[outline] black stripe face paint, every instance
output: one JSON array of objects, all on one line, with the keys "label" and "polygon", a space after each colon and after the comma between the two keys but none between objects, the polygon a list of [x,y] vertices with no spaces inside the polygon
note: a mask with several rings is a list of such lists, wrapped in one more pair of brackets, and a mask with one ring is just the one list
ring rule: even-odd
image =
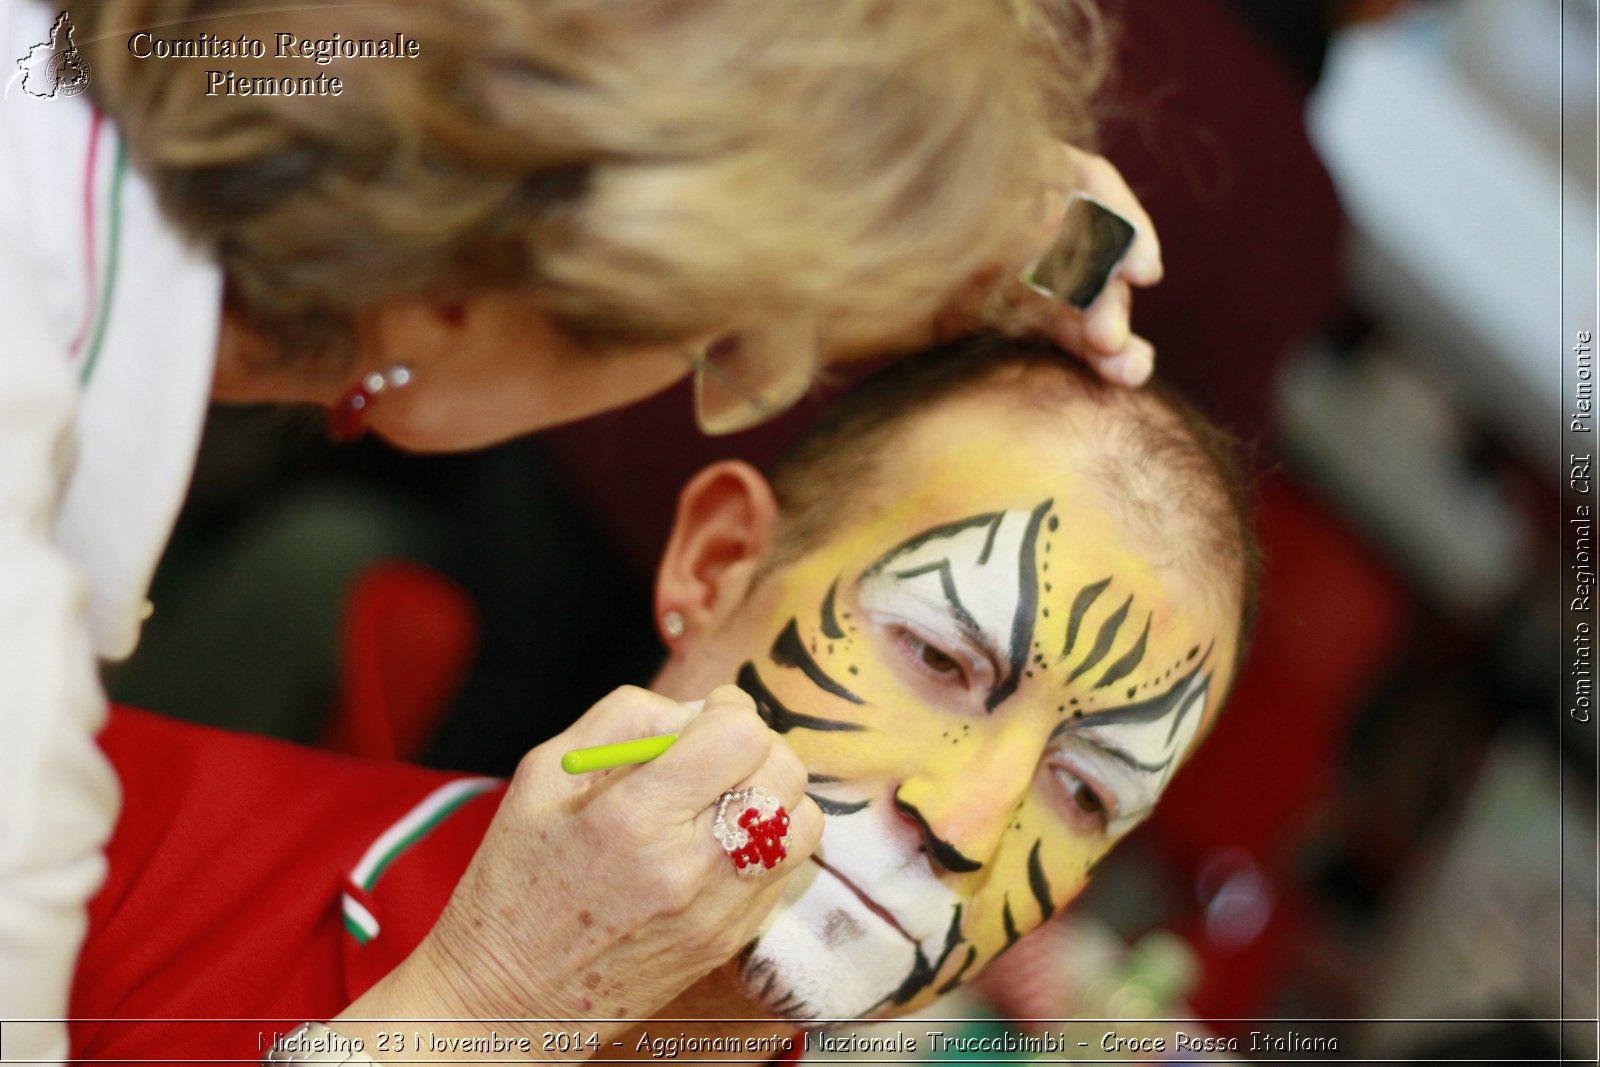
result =
[{"label": "black stripe face paint", "polygon": [[771,652],[772,660],[780,666],[798,669],[820,689],[853,704],[862,704],[863,700],[825,672],[807,651],[800,638],[796,619],[791,619],[772,646]]},{"label": "black stripe face paint", "polygon": [[816,803],[825,816],[843,816],[857,813],[865,809],[870,802],[865,800],[851,803],[830,800],[811,792],[806,793]]},{"label": "black stripe face paint", "polygon": [[1212,672],[1209,653],[1155,695],[1061,722],[1051,733],[1052,757],[1081,767],[1081,780],[1093,781],[1112,792],[1108,830],[1121,833],[1150,812],[1195,737],[1209,697]]},{"label": "black stripe face paint", "polygon": [[1038,575],[1036,554],[1039,529],[1053,502],[1047,500],[1036,507],[1030,516],[1023,537],[1017,560],[1017,595],[1011,629],[1009,660],[1010,668],[1004,680],[988,697],[985,705],[991,712],[1015,691],[1019,684],[1032,639],[1038,600]]},{"label": "black stripe face paint", "polygon": [[980,531],[982,538],[977,562],[981,564],[987,563],[999,525],[1006,515],[1002,512],[995,512],[975,516],[936,526],[912,537],[872,563],[863,574],[863,578],[878,572],[900,559],[913,554],[930,542],[948,538],[975,529]]},{"label": "black stripe face paint", "polygon": [[1020,939],[1021,934],[1016,925],[1011,908],[1009,896],[1003,901],[1002,916],[1002,921],[1005,937],[1005,942],[996,955],[1008,949]]},{"label": "black stripe face paint", "polygon": [[977,958],[977,951],[975,947],[969,946],[967,952],[960,966],[947,982],[939,987],[937,994],[942,996],[956,989],[962,982],[967,972]]},{"label": "black stripe face paint", "polygon": [[1084,615],[1112,580],[1108,577],[1092,584],[1084,586],[1073,600],[1071,605],[1065,641],[1059,659],[1066,659],[1073,652]]},{"label": "black stripe face paint", "polygon": [[780,734],[785,734],[794,729],[853,732],[869,729],[862,724],[811,716],[792,711],[779,701],[762,681],[752,664],[747,663],[740,669],[736,684],[752,697],[756,704],[758,712],[771,729]]},{"label": "black stripe face paint", "polygon": [[836,607],[837,580],[830,585],[821,607],[819,628],[823,636],[831,640],[838,640],[843,639],[845,635],[838,621]]},{"label": "black stripe face paint", "polygon": [[1040,857],[1042,840],[1036,839],[1029,852],[1028,861],[1028,879],[1030,888],[1041,911],[1041,922],[1049,919],[1055,911],[1056,906],[1048,879],[1043,869]]},{"label": "black stripe face paint", "polygon": [[[1209,715],[1213,675],[1231,647],[1181,605],[1129,542],[1106,534],[1112,523],[1068,483],[961,517],[898,496],[843,528],[840,551],[809,547],[790,571],[779,568],[758,599],[740,681],[806,764],[809,794],[825,815],[824,841],[765,931],[751,960],[774,961],[778,977],[765,999],[832,1017],[872,1010],[891,1015],[954,988],[1063,907],[1115,840],[1148,812]],[[1030,479],[1027,465],[991,472],[998,481]],[[991,475],[987,461],[966,456],[954,466]],[[985,504],[1008,498],[988,491]]]},{"label": "black stripe face paint", "polygon": [[1128,613],[1132,600],[1131,596],[1102,623],[1093,646],[1086,656],[1071,672],[1067,678],[1069,684],[1093,668],[1110,652],[1117,635]]},{"label": "black stripe face paint", "polygon": [[1144,626],[1139,638],[1132,648],[1108,668],[1095,684],[1096,689],[1105,688],[1127,677],[1134,672],[1143,661],[1148,638],[1151,617],[1147,614]]},{"label": "black stripe face paint", "polygon": [[857,578],[857,599],[870,618],[905,617],[912,626],[960,643],[967,659],[982,664],[983,707],[992,712],[1008,699],[1025,679],[1031,655],[1040,599],[1038,552],[1042,530],[1054,505],[1048,498],[1027,511],[988,513],[938,526],[917,534],[875,561]]},{"label": "black stripe face paint", "polygon": [[966,873],[980,870],[981,863],[965,856],[953,845],[939,837],[923,815],[912,805],[896,797],[895,807],[918,825],[922,832],[924,845],[930,857],[945,870],[957,873]]}]

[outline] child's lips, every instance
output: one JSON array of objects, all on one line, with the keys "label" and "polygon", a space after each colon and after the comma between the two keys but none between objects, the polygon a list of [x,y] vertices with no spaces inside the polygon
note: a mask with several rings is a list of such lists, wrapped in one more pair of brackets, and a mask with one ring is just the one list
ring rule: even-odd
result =
[{"label": "child's lips", "polygon": [[881,905],[850,879],[825,862],[814,853],[810,858],[853,893],[869,911],[881,919],[914,945],[918,943],[917,939],[907,932],[894,915]]}]

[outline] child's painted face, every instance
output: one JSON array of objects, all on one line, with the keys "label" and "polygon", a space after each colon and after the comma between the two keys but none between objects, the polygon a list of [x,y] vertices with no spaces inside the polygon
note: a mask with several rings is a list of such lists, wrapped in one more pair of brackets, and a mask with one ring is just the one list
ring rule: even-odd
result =
[{"label": "child's painted face", "polygon": [[953,988],[1076,895],[1100,857],[1151,810],[1225,692],[1237,637],[1237,607],[1182,590],[1200,587],[1159,574],[1148,557],[1131,550],[1094,489],[1061,448],[986,437],[936,412],[919,423],[873,504],[792,565],[773,575],[735,631],[743,640],[737,679],[808,765],[812,794],[828,818],[816,861],[795,875],[784,900],[739,968],[745,991],[777,1014],[818,1020],[902,1014]]}]

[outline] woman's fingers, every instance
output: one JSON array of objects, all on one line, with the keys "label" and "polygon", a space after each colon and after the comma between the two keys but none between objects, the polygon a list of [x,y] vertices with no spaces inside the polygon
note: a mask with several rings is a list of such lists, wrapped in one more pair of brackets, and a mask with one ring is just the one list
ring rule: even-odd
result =
[{"label": "woman's fingers", "polygon": [[562,737],[564,745],[575,739],[600,742],[644,736],[645,725],[629,716],[644,716],[657,725],[682,718],[677,741],[652,762],[603,772],[592,777],[583,803],[597,822],[627,828],[627,838],[642,847],[642,837],[655,837],[654,846],[676,857],[692,880],[695,870],[716,880],[735,869],[711,830],[722,795],[761,787],[788,811],[792,824],[799,818],[798,836],[791,826],[791,843],[805,842],[798,859],[808,856],[820,831],[821,815],[805,797],[806,771],[798,757],[759,717],[753,699],[731,684],[711,691],[696,712],[639,689],[615,692],[586,716],[585,729]]},{"label": "woman's fingers", "polygon": [[1074,178],[1074,187],[1126,218],[1137,231],[1116,272],[1134,285],[1145,287],[1160,283],[1164,272],[1160,242],[1151,218],[1116,167],[1103,157],[1082,151],[1069,145],[1062,145],[1066,166]]},{"label": "woman's fingers", "polygon": [[775,736],[757,714],[753,699],[732,685],[716,688],[706,697],[702,712],[685,726],[673,746],[651,763],[633,769],[626,781],[617,787],[622,796],[657,806],[664,817],[691,820],[767,762]]},{"label": "woman's fingers", "polygon": [[1129,386],[1141,386],[1152,374],[1155,352],[1153,346],[1145,339],[1128,331],[1128,303],[1131,299],[1126,283],[1114,278],[1088,312],[1082,312],[1042,294],[1019,282],[1009,298],[1037,327],[1039,334],[1082,360],[1105,379]]},{"label": "woman's fingers", "polygon": [[604,745],[667,733],[678,733],[700,713],[699,702],[682,703],[640,687],[624,686],[610,692],[581,717],[553,740],[562,751]]},{"label": "woman's fingers", "polygon": [[[750,697],[732,686],[715,689],[698,708],[639,689],[621,689],[606,697],[569,730],[528,755],[438,924],[403,969],[433,981],[446,974],[461,1015],[590,1019],[605,1034],[612,1020],[648,1015],[750,941],[792,874],[804,869],[821,836],[823,815],[806,793],[806,769],[788,744],[762,722]],[[787,857],[744,877],[711,829],[724,790],[761,786],[787,809]],[[652,763],[569,776],[558,767],[563,751],[674,731],[680,739]]]},{"label": "woman's fingers", "polygon": [[1113,274],[1093,304],[1081,314],[1082,334],[1085,342],[1093,351],[1085,354],[1091,359],[1118,354],[1125,348],[1131,337],[1130,323],[1132,300],[1132,293],[1128,283],[1124,278]]},{"label": "woman's fingers", "polygon": [[787,837],[783,858],[769,868],[763,863],[742,871],[717,841],[712,827],[717,813],[715,808],[707,811],[696,828],[696,835],[710,843],[716,854],[706,895],[713,908],[718,900],[728,902],[723,906],[730,916],[726,946],[729,956],[748,941],[777,902],[788,879],[805,869],[821,838],[824,818],[816,803],[805,792],[806,770],[787,742],[775,737],[769,757],[756,771],[736,787],[741,790],[759,786],[776,798],[788,817]]},{"label": "woman's fingers", "polygon": [[[809,847],[795,858],[795,822],[801,802],[805,800],[806,772],[804,766],[788,744],[772,733],[768,752],[761,765],[731,787],[731,792],[740,799],[758,789],[763,791],[780,806],[789,822],[790,845],[782,848],[797,862],[809,854]],[[714,841],[713,825],[720,813],[734,823],[748,807],[760,807],[760,801],[754,798],[729,804],[724,814],[720,793],[718,802],[706,811],[699,821],[701,831]],[[766,849],[757,849],[764,857]]]},{"label": "woman's fingers", "polygon": [[[713,880],[733,876],[738,868],[712,831],[724,795],[762,789],[783,808],[789,820],[787,860],[752,873],[776,879],[810,856],[820,838],[822,817],[814,802],[805,795],[807,771],[796,753],[758,717],[752,698],[734,686],[723,686],[707,695],[702,714],[682,732],[678,742],[665,754],[622,786],[629,803],[659,797],[661,803],[692,808],[691,851],[703,852],[711,859]],[[727,818],[737,821],[743,806],[730,805]]]},{"label": "woman's fingers", "polygon": [[1062,144],[1063,166],[1071,176],[1072,186],[1128,220],[1135,227],[1135,236],[1093,303],[1082,312],[1018,282],[1010,299],[1030,313],[1041,334],[1078,356],[1106,379],[1133,386],[1143,384],[1153,370],[1154,348],[1131,331],[1132,287],[1159,283],[1163,272],[1160,244],[1149,216],[1115,167],[1105,159]]},{"label": "woman's fingers", "polygon": [[1154,347],[1149,341],[1137,335],[1132,335],[1123,350],[1113,355],[1092,359],[1092,363],[1106,379],[1137,387],[1148,381],[1152,374],[1155,357]]}]

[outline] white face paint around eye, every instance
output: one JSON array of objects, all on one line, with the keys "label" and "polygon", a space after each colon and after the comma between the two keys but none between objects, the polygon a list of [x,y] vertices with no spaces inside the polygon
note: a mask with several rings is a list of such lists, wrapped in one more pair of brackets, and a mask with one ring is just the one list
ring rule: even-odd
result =
[{"label": "white face paint around eye", "polygon": [[1059,761],[1068,772],[1093,783],[1113,799],[1113,810],[1107,811],[1107,836],[1118,838],[1150,814],[1198,730],[1209,693],[1210,676],[1204,658],[1191,673],[1163,697],[1067,722],[1057,730],[1047,759]]},{"label": "white face paint around eye", "polygon": [[880,624],[897,620],[914,633],[925,627],[925,637],[965,658],[989,708],[1014,689],[1031,640],[1038,594],[1034,555],[1040,525],[1052,502],[1046,501],[1030,512],[1017,509],[981,515],[933,529],[905,544],[869,567],[858,580],[858,597],[863,610]]},{"label": "white face paint around eye", "polygon": [[1030,506],[997,509],[917,530],[895,514],[884,516],[892,538],[862,532],[845,551],[819,553],[791,571],[754,629],[738,677],[774,730],[786,736],[807,766],[827,823],[816,860],[794,876],[780,902],[739,964],[744,993],[776,1013],[807,1021],[900,1014],[965,981],[1078,891],[1099,855],[1148,813],[1205,719],[1212,666],[1206,620],[1181,608],[1133,550],[1107,534],[1091,509],[1067,521],[1036,496]]}]

